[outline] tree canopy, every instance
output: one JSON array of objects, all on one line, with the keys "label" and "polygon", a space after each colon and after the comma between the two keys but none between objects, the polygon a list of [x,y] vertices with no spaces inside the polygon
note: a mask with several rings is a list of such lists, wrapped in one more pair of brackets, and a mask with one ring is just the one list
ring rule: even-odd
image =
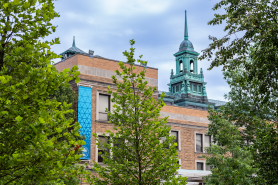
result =
[{"label": "tree canopy", "polygon": [[[278,1],[256,0],[222,0],[214,6],[213,10],[224,8],[224,14],[215,14],[215,17],[208,23],[211,25],[226,23],[225,30],[227,35],[221,38],[208,36],[213,42],[203,52],[199,59],[208,59],[212,61],[209,69],[216,67],[222,67],[224,72],[224,76],[231,88],[231,90],[226,97],[230,101],[218,111],[210,110],[210,119],[213,123],[209,125],[209,133],[211,133],[217,142],[218,146],[214,146],[209,150],[214,157],[220,154],[219,147],[226,150],[228,155],[235,149],[241,156],[226,155],[227,159],[240,162],[238,166],[231,166],[235,163],[226,163],[226,166],[221,166],[209,156],[207,159],[210,164],[215,166],[212,176],[217,177],[221,184],[221,177],[216,171],[225,172],[231,178],[234,171],[237,170],[243,174],[237,178],[241,178],[243,184],[277,184],[278,165],[278,134],[277,130],[278,126],[277,87],[277,69],[278,65],[277,56],[277,38],[278,34],[277,23],[277,9]],[[228,139],[233,132],[222,133],[222,130],[233,128],[239,129],[240,133],[237,133],[237,139],[231,141],[235,147],[231,147],[229,143],[223,143],[225,134]],[[221,125],[221,121],[227,123]],[[247,156],[244,161],[243,156]],[[229,178],[224,180],[228,182]]]},{"label": "tree canopy", "polygon": [[76,66],[71,69],[67,69],[62,72],[57,71],[51,60],[59,56],[50,50],[50,46],[59,43],[59,39],[55,39],[49,42],[43,40],[57,28],[50,23],[52,19],[59,16],[54,10],[54,5],[52,0],[16,0],[12,1],[4,0],[0,0],[0,113],[0,184],[64,184],[63,179],[70,178],[77,175],[82,168],[77,167],[76,170],[72,170],[73,165],[79,161],[80,146],[85,143],[76,137],[80,135],[78,131],[80,127],[78,123],[73,123],[73,119],[65,116],[72,112],[72,105],[65,102],[59,102],[54,98],[49,98],[60,88],[69,86],[69,81],[75,80],[77,82],[79,73]]},{"label": "tree canopy", "polygon": [[[102,184],[136,184],[140,185],[151,184],[182,184],[186,184],[186,177],[176,177],[179,166],[177,163],[178,159],[177,144],[173,143],[174,137],[170,135],[170,127],[166,125],[167,117],[159,119],[161,107],[164,106],[163,97],[158,101],[153,93],[158,90],[154,87],[148,86],[145,78],[147,62],[142,60],[142,54],[138,60],[134,59],[134,54],[135,48],[133,48],[135,41],[130,41],[131,46],[130,51],[122,52],[127,59],[127,63],[119,62],[120,70],[116,70],[116,75],[112,76],[114,84],[118,87],[116,90],[109,87],[109,91],[112,95],[111,100],[113,104],[113,109],[108,114],[109,120],[114,126],[113,131],[108,131],[105,137],[108,142],[104,142],[95,134],[95,138],[97,141],[97,145],[103,152],[103,166],[96,162],[93,169],[98,173],[99,177],[95,176],[89,180],[91,183]],[[123,81],[118,80],[119,76]]]}]

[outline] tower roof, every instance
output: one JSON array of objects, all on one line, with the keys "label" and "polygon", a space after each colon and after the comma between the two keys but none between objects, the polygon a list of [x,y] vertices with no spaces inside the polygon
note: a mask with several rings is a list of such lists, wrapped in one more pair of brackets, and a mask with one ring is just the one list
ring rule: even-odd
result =
[{"label": "tower roof", "polygon": [[194,49],[193,44],[187,39],[189,38],[188,33],[187,17],[187,13],[185,9],[185,23],[184,27],[185,25],[184,30],[184,39],[181,43],[179,49],[178,53],[179,52],[184,51],[188,50],[186,51],[191,51],[195,52]]},{"label": "tower roof", "polygon": [[188,40],[183,40],[180,45],[179,50],[179,52],[187,50],[192,51],[194,51],[194,48],[192,43]]},{"label": "tower roof", "polygon": [[67,53],[74,54],[79,53],[88,54],[75,46],[75,36],[73,36],[73,42],[72,47],[68,49],[59,55],[69,54]]}]

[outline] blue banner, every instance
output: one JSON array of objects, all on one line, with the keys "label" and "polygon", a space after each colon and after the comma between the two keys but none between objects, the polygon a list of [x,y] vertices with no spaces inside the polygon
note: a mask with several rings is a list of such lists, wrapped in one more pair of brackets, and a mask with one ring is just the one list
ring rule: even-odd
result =
[{"label": "blue banner", "polygon": [[83,157],[80,158],[84,160],[89,160],[90,158],[90,153],[91,147],[90,149],[91,139],[91,116],[92,92],[92,88],[79,86],[79,91],[78,89],[79,94],[78,101],[78,121],[81,127],[80,130],[81,135],[83,135],[87,138],[85,139],[86,145],[83,145]]}]

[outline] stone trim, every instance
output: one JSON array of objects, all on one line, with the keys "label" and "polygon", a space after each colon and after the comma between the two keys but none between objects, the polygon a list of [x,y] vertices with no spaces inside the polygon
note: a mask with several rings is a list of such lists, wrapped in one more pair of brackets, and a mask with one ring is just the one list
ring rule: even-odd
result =
[{"label": "stone trim", "polygon": [[193,116],[179,114],[166,112],[160,112],[161,117],[165,117],[169,116],[170,119],[174,119],[188,121],[196,122],[205,123],[209,124],[210,123],[208,119],[208,118]]},{"label": "stone trim", "polygon": [[168,127],[169,126],[178,127],[190,128],[197,129],[203,129],[201,130],[206,129],[207,131],[208,127],[195,125],[186,124],[180,123],[171,122],[167,122]]},{"label": "stone trim", "polygon": [[[116,85],[112,83],[108,83],[97,81],[85,79],[80,78],[80,83],[79,81],[78,85],[85,86],[97,86],[104,87],[108,88],[106,87],[110,86],[110,88],[115,89],[117,89],[117,86]],[[154,91],[153,95],[156,96],[158,96],[159,91],[158,93],[158,91]],[[73,84],[76,82],[72,81],[71,80],[71,84]]]},{"label": "stone trim", "polygon": [[[55,63],[53,64],[55,65],[59,63],[64,62],[68,59],[73,57],[77,55],[80,55],[87,56],[91,58],[97,58],[107,60],[118,62],[121,62],[118,60],[106,58],[98,55],[92,55],[92,56],[88,54],[81,53],[77,53],[73,55],[72,55],[69,57],[68,57],[65,59]],[[154,69],[158,70],[158,68],[147,66],[145,67],[147,68]],[[140,66],[142,65],[134,64],[136,66]],[[126,62],[122,62],[126,64],[128,63]]]},{"label": "stone trim", "polygon": [[[84,74],[97,76],[101,77],[110,78],[113,76],[111,75],[115,75],[115,72],[110,70],[108,70],[97,68],[87,66],[79,65],[78,66],[79,70],[81,74]],[[148,83],[148,85],[157,86],[158,86],[158,79],[151,78],[147,77],[145,77],[145,79]],[[123,79],[118,76],[117,75],[117,79],[121,80]]]},{"label": "stone trim", "polygon": [[[203,129],[207,130],[208,128],[209,127],[194,125],[186,124],[171,122],[169,122],[165,123],[169,126],[178,127],[191,128],[196,129],[200,129],[205,130]],[[109,121],[99,120],[95,120],[96,123],[113,124],[108,122]],[[173,130],[177,131],[177,129],[170,129]]]}]

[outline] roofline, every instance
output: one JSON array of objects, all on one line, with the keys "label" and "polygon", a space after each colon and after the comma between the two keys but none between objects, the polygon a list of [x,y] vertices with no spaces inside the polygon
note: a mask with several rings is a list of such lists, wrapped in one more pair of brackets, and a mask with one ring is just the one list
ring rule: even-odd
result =
[{"label": "roofline", "polygon": [[[66,53],[67,52],[69,52],[67,51],[71,48],[68,49],[65,51],[59,54],[60,55],[62,55]],[[87,53],[80,49],[76,47],[78,49],[81,51],[83,51],[81,52],[75,52],[78,53],[82,53],[83,52],[85,54],[87,54]]]},{"label": "roofline", "polygon": [[[118,60],[116,60],[103,57],[97,55],[93,55],[93,58],[98,58],[102,59],[107,60],[118,62],[121,62]],[[64,60],[66,60],[77,55],[81,55],[90,57],[91,58],[89,54],[77,53],[71,56],[66,59]],[[147,68],[158,70],[158,68],[151,67],[147,66]],[[54,64],[55,65],[60,63],[64,61],[60,61]],[[139,66],[141,65],[135,64],[134,63],[135,66]],[[122,62],[126,64],[128,63],[124,62]]]},{"label": "roofline", "polygon": [[187,53],[199,56],[201,54],[199,53],[194,51],[184,50],[179,52],[178,52],[172,55],[176,56],[175,57],[180,54],[184,53],[188,52]]}]

